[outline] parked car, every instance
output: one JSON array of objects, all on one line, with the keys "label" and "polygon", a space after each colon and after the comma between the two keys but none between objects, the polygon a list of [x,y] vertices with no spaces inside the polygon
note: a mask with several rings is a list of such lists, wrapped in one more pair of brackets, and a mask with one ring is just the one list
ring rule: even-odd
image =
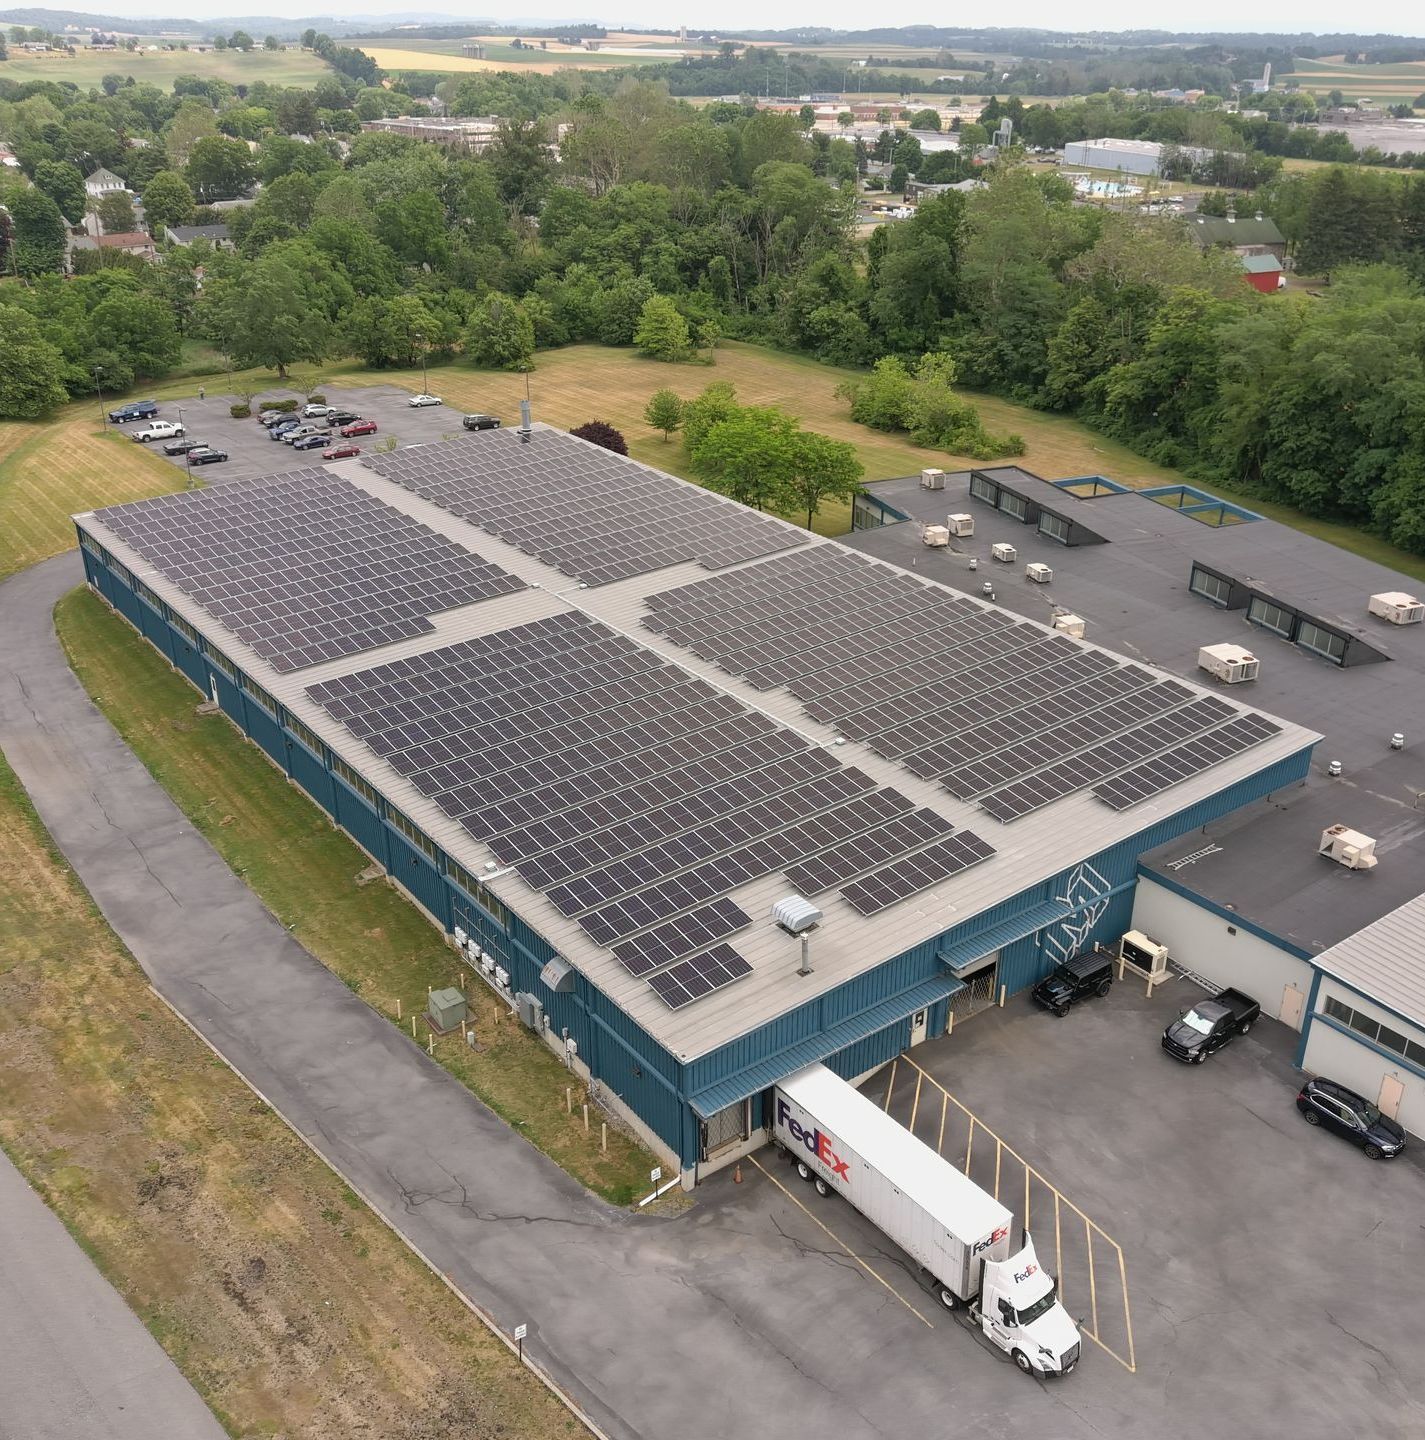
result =
[{"label": "parked car", "polygon": [[342,437],[350,437],[377,433],[379,428],[376,421],[368,419],[359,419],[341,427],[339,432]]},{"label": "parked car", "polygon": [[468,414],[463,416],[462,421],[463,428],[469,431],[475,431],[500,428],[501,424],[500,419],[494,416],[485,414]]},{"label": "parked car", "polygon": [[146,400],[135,402],[130,402],[114,410],[108,411],[108,418],[112,423],[123,425],[135,420],[148,419],[157,415],[159,407],[155,401]]},{"label": "parked car", "polygon": [[355,457],[361,455],[361,447],[355,443],[342,442],[322,451],[322,460],[335,460]]},{"label": "parked car", "polygon": [[1210,999],[1201,1001],[1183,1011],[1181,1018],[1168,1026],[1162,1035],[1161,1046],[1174,1058],[1186,1063],[1201,1063],[1212,1053],[1222,1048],[1238,1035],[1246,1035],[1260,1014],[1260,1004],[1242,992],[1229,987]]},{"label": "parked car", "polygon": [[170,456],[181,456],[196,448],[201,448],[205,443],[198,440],[183,438],[176,438],[165,443],[162,448],[164,454]]},{"label": "parked car", "polygon": [[303,408],[301,413],[304,418],[324,418],[330,415],[333,408],[324,404],[312,403],[308,402]]},{"label": "parked car", "polygon": [[322,430],[315,433],[300,436],[291,442],[293,450],[308,450],[328,445],[332,437],[328,431]]},{"label": "parked car", "polygon": [[182,425],[174,421],[156,420],[148,420],[131,434],[131,439],[137,443],[146,443],[150,441],[184,436],[185,430]]},{"label": "parked car", "polygon": [[1308,1124],[1325,1128],[1352,1141],[1371,1159],[1393,1158],[1404,1148],[1406,1136],[1403,1127],[1362,1096],[1338,1083],[1322,1077],[1307,1080],[1296,1097],[1296,1106]]},{"label": "parked car", "polygon": [[260,413],[258,417],[259,422],[269,430],[279,424],[288,421],[296,421],[296,417],[293,412],[272,410]]},{"label": "parked car", "polygon": [[337,427],[356,422],[362,418],[358,413],[347,410],[333,410],[325,417],[330,426]]},{"label": "parked car", "polygon": [[287,430],[283,434],[284,441],[290,445],[308,436],[327,433],[324,427],[314,424],[300,424]]},{"label": "parked car", "polygon": [[225,462],[230,458],[228,452],[209,446],[203,446],[188,452],[188,459],[191,464],[196,465]]},{"label": "parked car", "polygon": [[439,397],[426,393],[421,393],[408,398],[408,407],[419,408],[443,405],[443,400]]},{"label": "parked car", "polygon": [[1115,958],[1109,951],[1093,951],[1065,960],[1034,987],[1030,994],[1034,1001],[1061,1017],[1066,1015],[1073,1004],[1090,995],[1106,996],[1112,987]]},{"label": "parked car", "polygon": [[275,441],[283,439],[291,431],[299,427],[303,423],[294,415],[287,415],[269,427],[269,438]]}]

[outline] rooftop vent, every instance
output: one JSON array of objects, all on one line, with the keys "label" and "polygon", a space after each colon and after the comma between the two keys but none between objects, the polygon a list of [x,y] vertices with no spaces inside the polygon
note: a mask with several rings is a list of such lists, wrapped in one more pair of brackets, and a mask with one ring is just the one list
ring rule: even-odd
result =
[{"label": "rooftop vent", "polygon": [[942,468],[924,468],[920,475],[920,485],[922,489],[934,491],[943,490],[945,483],[945,474]]},{"label": "rooftop vent", "polygon": [[1403,592],[1382,592],[1371,596],[1368,603],[1368,610],[1370,614],[1383,618],[1396,625],[1420,624],[1425,618],[1425,602]]},{"label": "rooftop vent", "polygon": [[1198,655],[1198,666],[1224,683],[1233,684],[1258,679],[1260,660],[1238,644],[1224,643],[1200,648]]},{"label": "rooftop vent", "polygon": [[771,911],[774,922],[789,934],[798,935],[815,927],[823,919],[823,913],[807,899],[797,894],[790,894],[774,904]]},{"label": "rooftop vent", "polygon": [[1327,828],[1322,832],[1318,853],[1332,859],[1346,868],[1357,870],[1370,870],[1378,864],[1374,852],[1375,840],[1342,824],[1338,824]]}]

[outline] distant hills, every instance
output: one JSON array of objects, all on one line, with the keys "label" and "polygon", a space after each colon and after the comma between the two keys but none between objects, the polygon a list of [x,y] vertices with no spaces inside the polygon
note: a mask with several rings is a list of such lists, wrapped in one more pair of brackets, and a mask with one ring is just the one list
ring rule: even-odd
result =
[{"label": "distant hills", "polygon": [[470,26],[471,34],[500,22],[480,17],[465,17],[443,12],[412,11],[339,17],[321,16],[294,18],[246,14],[204,20],[159,16],[126,16],[43,8],[15,8],[0,10],[0,27],[19,25],[58,34],[69,27],[107,32],[191,35],[211,35],[239,28],[252,32],[294,37],[310,27],[335,37],[374,27],[448,23]]}]

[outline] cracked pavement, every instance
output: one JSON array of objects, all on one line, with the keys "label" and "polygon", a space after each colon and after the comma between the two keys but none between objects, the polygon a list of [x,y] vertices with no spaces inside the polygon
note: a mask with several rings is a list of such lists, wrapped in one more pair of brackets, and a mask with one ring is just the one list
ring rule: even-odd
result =
[{"label": "cracked pavement", "polygon": [[[1137,1438],[1176,1429],[1210,1375],[1213,1406],[1231,1406],[1234,1435],[1326,1440],[1352,1428],[1388,1440],[1425,1429],[1416,1369],[1400,1363],[1391,1396],[1381,1396],[1342,1330],[1383,1348],[1412,1342],[1382,1338],[1361,1259],[1337,1230],[1295,1242],[1296,1258],[1278,1267],[1299,1214],[1275,1214],[1296,1196],[1254,1168],[1242,1193],[1219,1192],[1210,1133],[1194,1140],[1196,1188],[1168,1169],[1134,1163],[1131,1142],[1080,1116],[1057,1128],[1024,1043],[1003,1038],[1004,1011],[916,1054],[950,1056],[956,1089],[970,1082],[1011,1103],[1035,1146],[1080,1137],[1082,1154],[1107,1157],[1100,1184],[1074,1196],[1129,1244],[1130,1281],[1177,1313],[1228,1312],[1229,1329],[1180,1320],[1142,1303],[1137,1377],[1090,1348],[1077,1375],[1052,1385],[1028,1380],[914,1289],[875,1231],[846,1207],[799,1187],[796,1194],[849,1248],[843,1260],[818,1226],[755,1171],[741,1187],[724,1174],[703,1186],[692,1211],[670,1220],[615,1211],[584,1191],[320,965],[263,906],[186,821],[81,691],[52,633],[51,606],[83,577],[77,554],[65,554],[0,585],[0,744],[62,851],[157,989],[429,1261],[506,1330],[529,1323],[528,1351],[612,1437],[719,1439],[730,1435],[907,1439],[937,1435]],[[1371,1245],[1419,1291],[1420,1231],[1381,1201],[1388,1231]],[[1132,1110],[1131,1138],[1173,1125],[1167,1097],[1182,1091],[1178,1074],[1147,1102],[1120,1078],[1107,1097]],[[1376,1176],[1348,1170],[1359,1187],[1418,1197],[1419,1173],[1400,1164]],[[933,1323],[922,1325],[867,1275],[850,1257],[859,1256]],[[1251,1122],[1261,1143],[1299,1155],[1301,1142]],[[1331,1289],[1332,1325],[1297,1326]],[[1321,1351],[1342,1358],[1340,1375],[1322,1374]],[[1205,1083],[1217,1084],[1237,1055],[1228,1053]],[[1134,1235],[1122,1235],[1117,1217],[1135,1209]],[[1425,1330],[1425,1308],[1415,1299],[1413,1336]],[[1258,1087],[1257,1105],[1271,1115],[1273,1095]],[[1002,1085],[1006,1057],[1013,1058],[1014,1084]],[[1155,1271],[1144,1257],[1168,1251]]]}]

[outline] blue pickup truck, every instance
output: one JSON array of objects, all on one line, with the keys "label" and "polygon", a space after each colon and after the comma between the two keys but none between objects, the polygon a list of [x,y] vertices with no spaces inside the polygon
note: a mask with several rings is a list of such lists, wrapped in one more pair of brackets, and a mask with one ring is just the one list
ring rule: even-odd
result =
[{"label": "blue pickup truck", "polygon": [[152,399],[128,403],[107,413],[110,422],[121,425],[137,420],[148,419],[158,416],[159,405]]}]

